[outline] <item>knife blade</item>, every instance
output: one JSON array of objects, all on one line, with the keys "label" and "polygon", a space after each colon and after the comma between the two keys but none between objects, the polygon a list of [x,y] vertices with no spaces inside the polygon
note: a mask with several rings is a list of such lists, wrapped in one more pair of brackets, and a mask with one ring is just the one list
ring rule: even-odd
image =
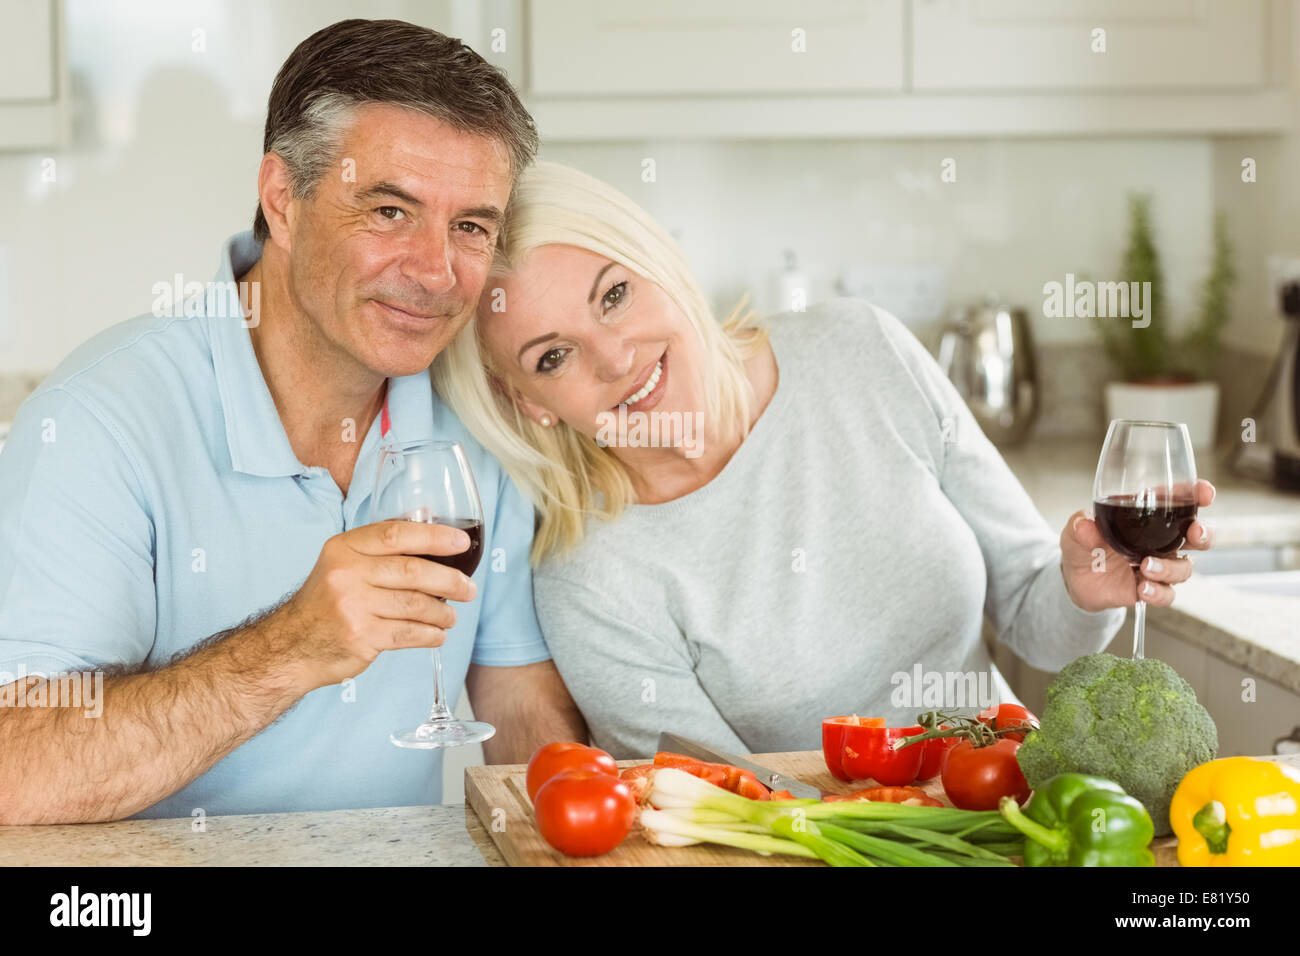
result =
[{"label": "knife blade", "polygon": [[825,794],[815,787],[779,773],[759,763],[668,732],[661,732],[658,742],[658,750],[675,753],[701,760],[735,766],[753,772],[760,781],[773,790],[787,790],[797,799],[821,799]]}]

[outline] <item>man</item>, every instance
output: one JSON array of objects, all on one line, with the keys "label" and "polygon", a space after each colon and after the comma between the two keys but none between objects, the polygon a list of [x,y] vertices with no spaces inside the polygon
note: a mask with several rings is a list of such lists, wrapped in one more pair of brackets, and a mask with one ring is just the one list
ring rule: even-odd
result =
[{"label": "man", "polygon": [[[536,152],[536,129],[503,76],[458,41],[402,22],[350,20],[328,27],[303,42],[283,65],[270,95],[255,228],[226,242],[216,282],[175,314],[144,316],[112,327],[75,350],[20,408],[0,461],[0,673],[0,809],[0,825],[432,803],[440,800],[441,752],[399,750],[387,733],[419,723],[433,698],[428,648],[443,645],[448,685],[466,685],[477,715],[499,729],[483,747],[490,762],[521,761],[548,739],[586,739],[586,730],[545,649],[533,614],[528,558],[533,512],[500,469],[433,394],[426,367],[468,320],[482,289],[511,185]],[[451,438],[465,444],[484,501],[484,556],[474,582],[455,570],[413,555],[458,553],[468,545],[462,531],[367,513],[384,427],[390,439]],[[55,684],[36,674],[103,671],[102,712],[48,704]]]}]

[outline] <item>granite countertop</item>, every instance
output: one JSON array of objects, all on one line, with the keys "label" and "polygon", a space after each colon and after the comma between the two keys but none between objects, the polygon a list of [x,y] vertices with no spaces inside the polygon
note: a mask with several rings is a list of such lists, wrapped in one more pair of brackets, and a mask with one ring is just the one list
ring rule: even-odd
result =
[{"label": "granite countertop", "polygon": [[[190,818],[132,821],[90,825],[0,827],[0,865],[84,866],[209,865],[253,866],[504,865],[504,861],[467,806],[453,805],[207,817],[204,831],[196,832]],[[1178,587],[1178,598],[1172,608],[1152,608],[1150,618],[1190,642],[1300,693],[1300,600],[1240,592],[1201,573]],[[1201,473],[1219,489],[1215,504],[1201,516],[1215,527],[1217,547],[1244,547],[1261,544],[1300,544],[1300,495],[1290,495],[1218,472],[1213,462],[1201,462]],[[1002,453],[1050,525],[1058,530],[1075,510],[1088,507],[1100,440],[1054,440],[1036,441]]]},{"label": "granite countertop", "polygon": [[[1170,608],[1150,608],[1147,619],[1188,642],[1300,694],[1300,599],[1255,593],[1233,587],[1213,575],[1194,573],[1191,579],[1177,586],[1177,598]],[[1201,512],[1200,519],[1213,528],[1215,549],[1300,545],[1300,494],[1284,492],[1227,472],[1215,456],[1198,455],[1198,473],[1216,486],[1215,504]],[[1073,512],[1088,505],[1102,439],[1040,439],[1001,452],[1051,527],[1060,530]]]},{"label": "granite countertop", "polygon": [[208,816],[203,832],[195,832],[191,818],[139,820],[77,825],[0,827],[0,866],[171,866],[194,865],[237,866],[467,866],[505,865],[488,836],[472,837],[466,821],[474,812],[460,804],[252,815]]}]

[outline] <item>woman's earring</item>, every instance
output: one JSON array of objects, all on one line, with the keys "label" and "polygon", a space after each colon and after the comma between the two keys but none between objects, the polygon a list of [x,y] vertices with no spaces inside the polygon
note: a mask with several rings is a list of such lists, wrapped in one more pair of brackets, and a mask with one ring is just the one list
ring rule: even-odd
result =
[{"label": "woman's earring", "polygon": [[549,414],[544,414],[540,420],[540,424],[544,427],[549,427],[553,424],[553,420]]}]

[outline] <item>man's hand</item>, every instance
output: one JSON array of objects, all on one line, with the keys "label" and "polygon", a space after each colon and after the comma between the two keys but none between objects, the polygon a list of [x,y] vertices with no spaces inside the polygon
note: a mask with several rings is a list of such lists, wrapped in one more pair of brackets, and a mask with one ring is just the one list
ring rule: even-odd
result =
[{"label": "man's hand", "polygon": [[[1070,517],[1061,535],[1062,571],[1068,593],[1076,605],[1087,611],[1100,611],[1108,608],[1130,606],[1141,600],[1152,606],[1169,606],[1175,595],[1172,585],[1186,580],[1192,573],[1193,563],[1190,557],[1146,557],[1136,573],[1124,557],[1107,545],[1094,520],[1081,510]],[[1213,544],[1212,530],[1199,521],[1193,521],[1188,531],[1185,549],[1208,550]],[[1198,509],[1208,507],[1214,500],[1215,488],[1202,478],[1196,485]],[[1104,571],[1094,569],[1094,549],[1104,549]]]},{"label": "man's hand", "polygon": [[323,546],[316,565],[298,592],[268,622],[270,631],[282,635],[288,645],[282,648],[286,660],[295,662],[308,689],[338,683],[365,670],[381,651],[400,648],[441,646],[457,617],[447,600],[470,602],[477,591],[473,581],[461,572],[419,555],[454,555],[469,548],[466,532],[446,526],[403,520],[389,520],[365,525],[329,538]]}]

